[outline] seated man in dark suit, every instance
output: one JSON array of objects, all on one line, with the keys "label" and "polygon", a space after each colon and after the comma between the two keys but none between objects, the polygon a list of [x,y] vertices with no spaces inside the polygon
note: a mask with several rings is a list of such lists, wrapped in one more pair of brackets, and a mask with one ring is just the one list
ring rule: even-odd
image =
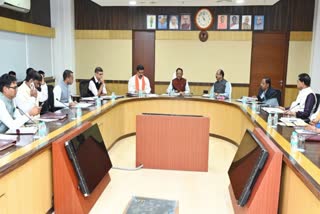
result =
[{"label": "seated man in dark suit", "polygon": [[261,80],[260,87],[257,97],[258,99],[258,101],[262,102],[271,106],[279,106],[278,99],[277,101],[278,92],[274,89],[271,86],[271,79],[268,77],[266,77]]}]

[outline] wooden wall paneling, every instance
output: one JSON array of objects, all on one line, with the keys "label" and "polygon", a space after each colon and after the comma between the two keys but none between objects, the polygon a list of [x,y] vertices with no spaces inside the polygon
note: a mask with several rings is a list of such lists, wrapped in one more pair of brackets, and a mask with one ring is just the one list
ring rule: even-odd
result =
[{"label": "wooden wall paneling", "polygon": [[137,65],[142,64],[144,67],[144,74],[149,80],[150,81],[151,93],[154,93],[155,70],[155,32],[153,31],[133,31],[133,38],[132,45],[133,43],[132,49],[133,53],[132,55],[133,59],[132,63],[132,75],[136,75],[136,69]]},{"label": "wooden wall paneling", "polygon": [[[88,29],[133,30],[146,30],[146,14],[164,15],[191,14],[191,19],[194,20],[194,15],[200,7],[102,7],[88,0],[75,0],[75,25],[76,29]],[[285,32],[291,30],[311,31],[313,26],[314,0],[307,0],[303,1],[299,0],[281,0],[273,6],[248,6],[216,7],[208,7],[214,14],[215,20],[218,15],[265,15],[265,31],[280,31]],[[216,21],[215,23],[210,30],[216,30]],[[192,30],[197,30],[194,23],[192,25]]]},{"label": "wooden wall paneling", "polygon": [[288,37],[289,37],[288,33],[254,33],[252,47],[252,53],[250,79],[250,83],[249,96],[257,95],[260,84],[262,78],[267,76],[271,78],[271,86],[282,91],[282,100],[284,100],[284,95],[286,78],[288,54],[288,43],[289,45]]}]

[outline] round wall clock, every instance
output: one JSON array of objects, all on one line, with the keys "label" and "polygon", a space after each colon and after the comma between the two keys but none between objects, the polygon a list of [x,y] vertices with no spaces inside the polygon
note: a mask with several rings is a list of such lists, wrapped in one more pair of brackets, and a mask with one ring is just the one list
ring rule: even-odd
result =
[{"label": "round wall clock", "polygon": [[210,28],[213,24],[214,20],[213,21],[213,16],[211,12],[208,8],[202,8],[200,9],[199,9],[195,16],[195,23],[198,28],[198,29],[202,30],[206,30]]}]

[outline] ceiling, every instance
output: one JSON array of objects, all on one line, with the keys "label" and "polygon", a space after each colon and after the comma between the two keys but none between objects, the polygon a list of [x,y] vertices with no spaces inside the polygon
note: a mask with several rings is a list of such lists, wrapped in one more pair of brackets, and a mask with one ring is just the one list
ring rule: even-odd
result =
[{"label": "ceiling", "polygon": [[[272,5],[279,1],[280,0],[135,0],[137,4],[133,6],[188,6],[233,6],[254,5]],[[130,6],[129,2],[133,0],[90,0],[102,6]]]}]

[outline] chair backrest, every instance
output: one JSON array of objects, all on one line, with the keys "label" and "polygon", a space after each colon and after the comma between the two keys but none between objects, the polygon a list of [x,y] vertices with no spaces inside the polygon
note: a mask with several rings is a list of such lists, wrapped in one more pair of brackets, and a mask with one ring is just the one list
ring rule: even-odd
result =
[{"label": "chair backrest", "polygon": [[280,107],[282,105],[281,98],[282,95],[280,90],[276,89],[275,89],[277,93],[276,97],[279,105]]},{"label": "chair backrest", "polygon": [[316,104],[314,111],[314,113],[316,113],[318,109],[319,105],[320,98],[320,94],[315,94],[317,99]]},{"label": "chair backrest", "polygon": [[88,93],[88,89],[90,80],[82,80],[81,82],[80,80],[79,86],[80,96],[83,97],[89,97],[90,95]]},{"label": "chair backrest", "polygon": [[54,96],[53,92],[54,86],[52,85],[47,85],[48,89],[48,98],[47,103],[48,107],[48,111],[54,112]]},{"label": "chair backrest", "polygon": [[232,86],[231,82],[228,81],[227,84],[229,84],[230,92],[229,99],[232,99]]}]

